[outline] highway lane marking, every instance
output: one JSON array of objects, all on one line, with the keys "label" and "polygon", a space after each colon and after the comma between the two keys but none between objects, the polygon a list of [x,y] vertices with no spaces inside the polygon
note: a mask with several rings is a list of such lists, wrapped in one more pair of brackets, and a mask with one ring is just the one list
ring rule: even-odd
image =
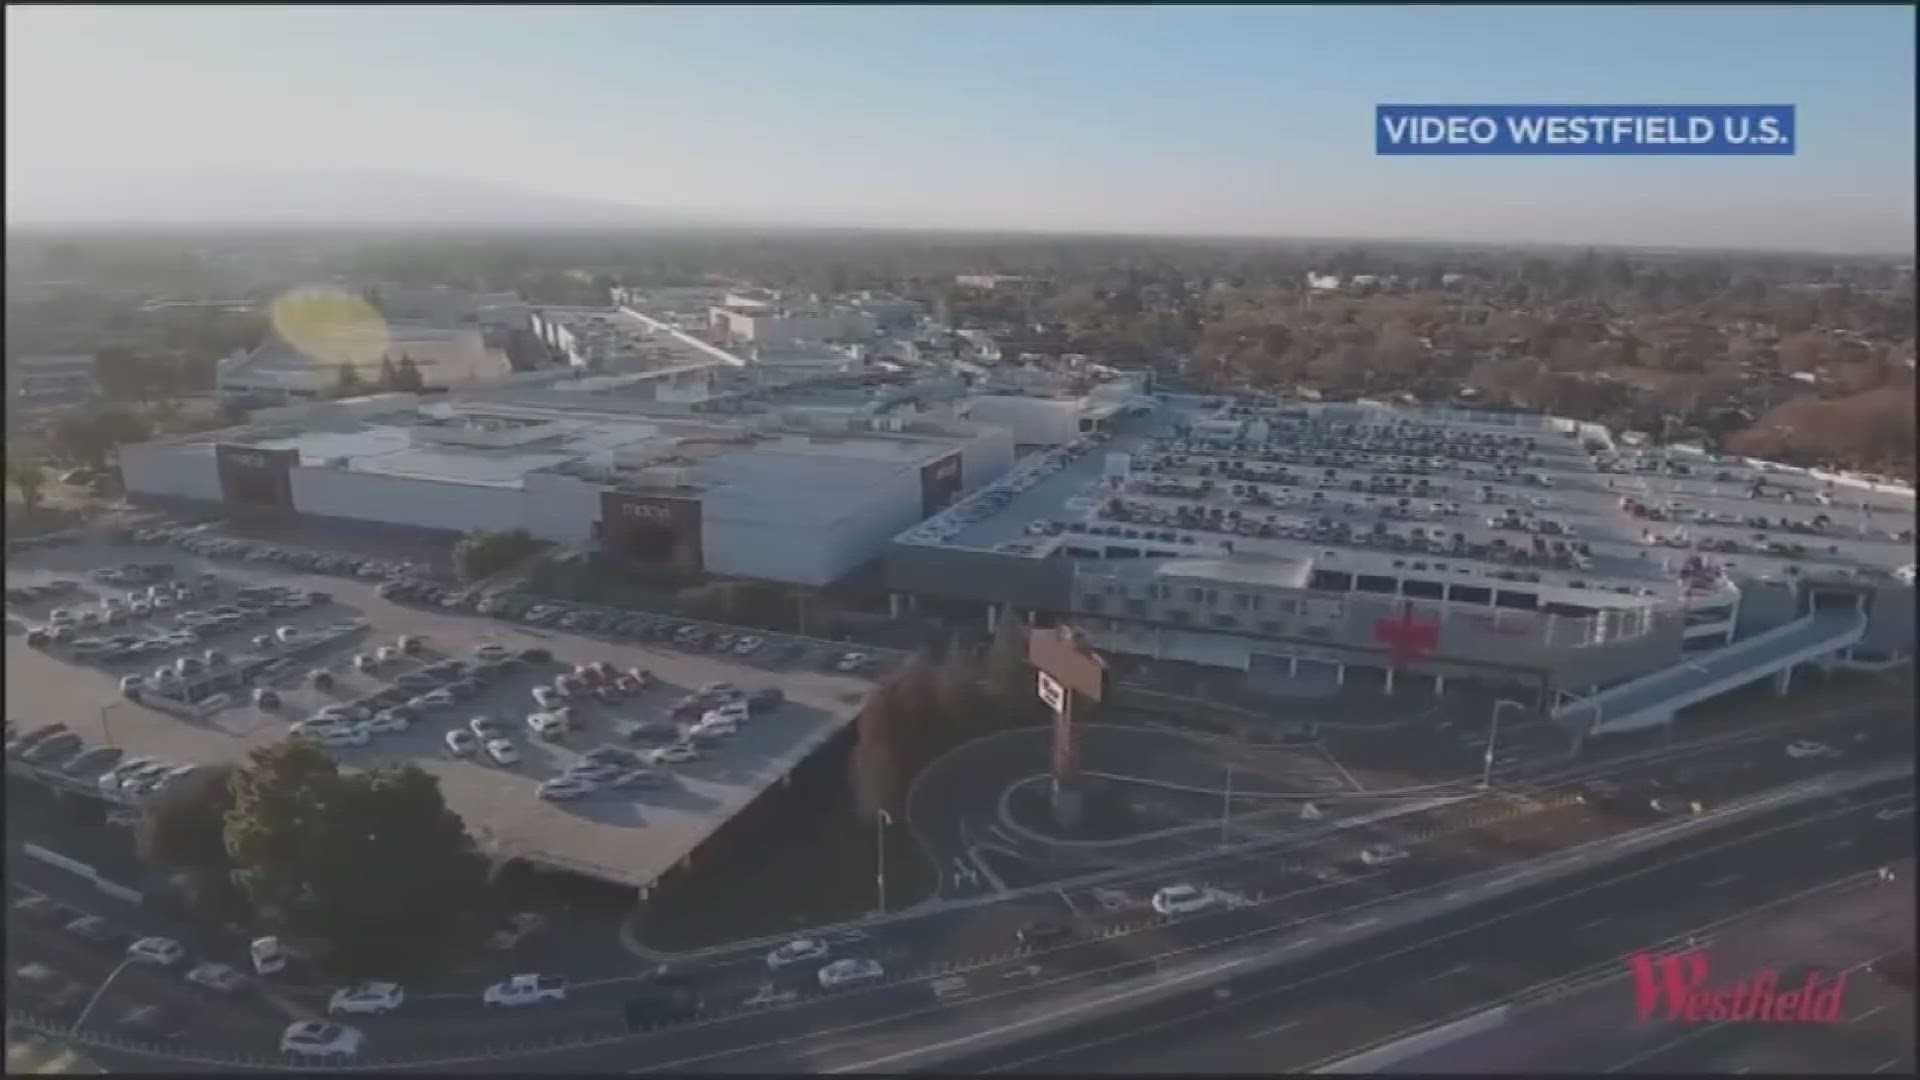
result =
[{"label": "highway lane marking", "polygon": [[1323,748],[1319,751],[1357,793],[1366,790],[1341,761],[1330,751]]},{"label": "highway lane marking", "polygon": [[1740,874],[1734,873],[1717,878],[1712,881],[1705,883],[1705,888],[1720,888],[1740,880]]},{"label": "highway lane marking", "polygon": [[[1283,993],[1414,951],[1584,894],[1689,861],[1779,832],[1815,824],[1846,815],[1855,807],[1817,814],[1743,838],[1714,845],[1692,854],[1662,861],[1630,873],[1616,876],[1395,951],[1370,957],[1349,965],[1269,990],[1247,995],[1230,1004],[1203,1008],[1143,1029],[1138,1029],[1027,1059],[1006,1068],[1014,1068],[1047,1058],[1076,1052],[1130,1037],[1183,1020],[1191,1020]],[[1355,1055],[1343,1054],[1297,1071],[1312,1072],[1329,1060],[1344,1060]],[[1829,882],[1794,895],[1800,897],[1834,886]],[[1745,919],[1768,904],[1739,913]],[[1386,1045],[1398,1039],[1389,1039],[1374,1046]],[[1484,1002],[1474,1010],[1486,1007]]]},{"label": "highway lane marking", "polygon": [[1251,1039],[1257,1039],[1267,1037],[1297,1026],[1304,1021],[1300,1019],[1294,1019],[1250,1033],[1247,1037]]},{"label": "highway lane marking", "polygon": [[1866,1020],[1888,1008],[1888,1003],[1882,1003],[1855,1016],[1848,1019],[1845,1023],[1854,1024]]},{"label": "highway lane marking", "polygon": [[1583,930],[1588,930],[1596,928],[1611,921],[1612,916],[1601,916],[1581,925],[1578,929]]},{"label": "highway lane marking", "polygon": [[1473,964],[1464,962],[1455,965],[1445,970],[1416,981],[1416,984],[1420,984],[1440,981],[1472,970]]},{"label": "highway lane marking", "polygon": [[1697,1039],[1729,1027],[1730,1021],[1717,1024],[1708,1024],[1686,1032],[1679,1036],[1650,1050],[1635,1054],[1605,1071],[1610,1074],[1625,1071],[1633,1066]]},{"label": "highway lane marking", "polygon": [[929,1045],[889,1054],[851,1065],[825,1070],[830,1073],[858,1072],[933,1051],[962,1046],[1011,1031],[1021,1030],[1037,1024],[1162,990],[1169,986],[1204,978],[1246,963],[1244,959],[1220,963],[1170,978],[1158,980],[1146,986],[1131,988],[1087,1001],[1083,1001],[1059,1010]]},{"label": "highway lane marking", "polygon": [[1854,842],[1852,838],[1842,838],[1826,846],[1828,851],[1839,851],[1851,846]]},{"label": "highway lane marking", "polygon": [[1351,924],[1346,928],[1350,931],[1363,929],[1377,924],[1382,920],[1377,917],[1371,917]]},{"label": "highway lane marking", "polygon": [[[1787,732],[1809,726],[1816,726],[1863,714],[1886,714],[1897,702],[1868,701],[1816,713],[1800,713],[1770,720],[1758,727],[1714,734],[1659,748],[1593,758],[1557,771],[1543,772],[1532,778],[1532,785],[1541,790],[1565,786],[1586,779],[1636,769],[1658,763],[1686,760],[1697,755],[1748,744],[1765,744]],[[1206,855],[1174,859],[1157,867],[1150,875],[1136,868],[1130,877],[1112,878],[1110,872],[1058,884],[1054,887],[1091,885],[1107,879],[1117,884],[1137,883],[1161,876],[1170,868],[1189,865],[1196,868],[1212,860]],[[771,937],[687,953],[684,960],[719,955],[772,943],[784,939]],[[1251,843],[1228,859],[1235,863],[1262,849],[1289,842],[1289,837]],[[1018,894],[989,900],[962,901],[955,910],[1018,898]],[[637,976],[608,981],[633,981]],[[421,996],[464,996],[459,994]]]}]

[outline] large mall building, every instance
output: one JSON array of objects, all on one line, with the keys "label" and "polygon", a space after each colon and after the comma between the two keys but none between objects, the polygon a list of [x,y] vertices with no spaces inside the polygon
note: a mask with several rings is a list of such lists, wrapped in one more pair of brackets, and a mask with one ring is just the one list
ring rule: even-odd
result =
[{"label": "large mall building", "polygon": [[1802,664],[1888,666],[1913,656],[1914,491],[1908,485],[1644,444],[1594,425],[1535,414],[1154,395],[1138,378],[893,378],[840,374],[767,386],[737,367],[698,386],[635,395],[601,384],[418,398],[403,394],[278,411],[249,426],[125,448],[121,465],[130,495],[288,522],[321,518],[439,531],[521,528],[568,546],[695,573],[823,587],[877,563],[897,605],[988,623],[1009,606],[1041,620],[1072,620],[1106,651],[1234,669],[1279,683],[1420,680],[1440,690],[1456,680],[1524,685],[1581,734],[1662,724],[1682,707],[1768,676],[1786,686]]}]

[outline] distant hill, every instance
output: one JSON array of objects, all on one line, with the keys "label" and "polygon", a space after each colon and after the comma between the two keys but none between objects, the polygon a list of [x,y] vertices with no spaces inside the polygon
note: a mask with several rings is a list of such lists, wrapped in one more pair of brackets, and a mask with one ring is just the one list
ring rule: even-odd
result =
[{"label": "distant hill", "polygon": [[141,179],[110,177],[39,191],[8,190],[7,207],[9,223],[53,225],[448,225],[650,226],[720,222],[721,216],[689,210],[671,211],[544,194],[443,177],[379,172],[264,172],[203,178],[175,177]]}]

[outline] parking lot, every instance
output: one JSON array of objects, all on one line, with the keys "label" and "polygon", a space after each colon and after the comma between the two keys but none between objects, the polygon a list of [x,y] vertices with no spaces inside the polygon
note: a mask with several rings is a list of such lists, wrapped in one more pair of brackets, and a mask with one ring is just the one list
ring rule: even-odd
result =
[{"label": "parking lot", "polygon": [[[842,726],[866,695],[872,659],[847,657],[846,647],[767,634],[750,655],[711,652],[719,628],[637,624],[629,617],[552,605],[536,614],[523,601],[516,622],[442,606],[446,597],[383,598],[381,576],[344,577],[277,562],[214,560],[170,546],[93,543],[38,551],[15,558],[9,567],[8,707],[11,768],[28,767],[16,737],[51,723],[66,725],[60,750],[31,763],[37,773],[60,769],[85,747],[107,747],[73,769],[68,784],[95,785],[108,766],[138,758],[157,759],[137,795],[150,794],[166,771],[230,760],[287,736],[291,726],[329,709],[349,719],[322,732],[354,726],[364,737],[322,738],[343,765],[415,762],[438,777],[448,800],[483,846],[500,855],[525,855],[637,884],[667,870],[718,825]],[[131,563],[167,563],[192,595],[114,626],[77,629],[68,642],[29,646],[26,630],[48,625],[53,608],[98,611],[105,596],[124,598],[131,585],[100,583],[92,574]],[[264,612],[195,630],[196,639],[134,656],[75,656],[70,643],[79,635],[149,640],[176,632],[181,611],[207,613],[236,607],[240,589],[268,589]],[[568,729],[545,739],[529,728],[529,714],[552,711],[535,702],[533,690],[594,661],[619,674],[649,672],[652,686],[623,690],[574,684]],[[700,688],[722,682],[746,694],[777,687],[781,701],[737,724],[737,733],[686,737],[702,711],[673,709]],[[137,673],[154,683],[156,665],[194,656],[195,707],[122,693],[121,679]],[[510,764],[497,763],[483,746],[450,747],[448,732],[470,729],[481,716],[512,746]],[[617,766],[551,800],[538,796],[540,783],[583,768],[587,754]],[[643,763],[639,755],[664,744],[690,743],[692,759]],[[28,598],[16,590],[58,579],[77,583],[61,595]],[[409,720],[366,725],[376,710],[398,705]],[[655,773],[625,788],[613,784],[633,771]],[[216,670],[226,675],[225,686],[199,685]],[[704,636],[705,653],[675,641]],[[265,707],[254,702],[260,689],[278,696]],[[412,652],[399,648],[402,636],[418,639]],[[206,649],[222,653],[209,670]]]}]

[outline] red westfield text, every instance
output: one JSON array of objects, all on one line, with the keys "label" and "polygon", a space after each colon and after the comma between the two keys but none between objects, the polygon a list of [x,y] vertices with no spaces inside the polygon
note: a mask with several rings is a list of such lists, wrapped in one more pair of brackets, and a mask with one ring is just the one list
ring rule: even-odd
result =
[{"label": "red westfield text", "polygon": [[1799,986],[1782,987],[1778,972],[1768,967],[1748,978],[1717,986],[1709,986],[1709,968],[1703,952],[1697,949],[1664,955],[1637,953],[1627,958],[1633,978],[1638,1018],[1646,1021],[1662,1011],[1661,1019],[1710,1022],[1837,1023],[1847,973],[1809,972]]}]

